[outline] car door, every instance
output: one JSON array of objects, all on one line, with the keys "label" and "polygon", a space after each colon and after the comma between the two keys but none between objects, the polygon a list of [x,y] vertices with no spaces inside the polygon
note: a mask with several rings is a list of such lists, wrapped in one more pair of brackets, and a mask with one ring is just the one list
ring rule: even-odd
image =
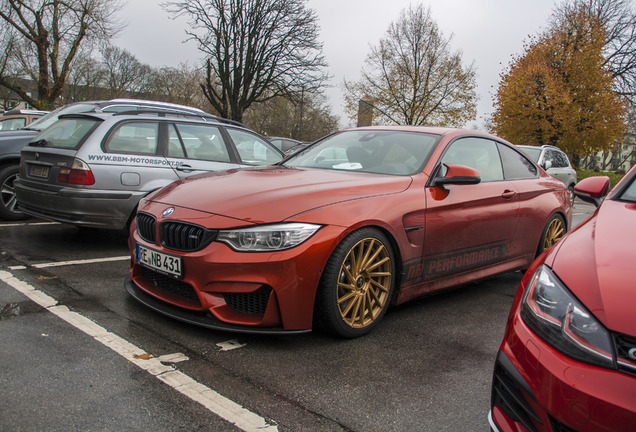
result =
[{"label": "car door", "polygon": [[169,123],[168,128],[168,142],[165,151],[165,156],[168,162],[180,178],[203,172],[231,169],[239,167],[230,144],[224,138],[220,127],[216,125],[181,123]]},{"label": "car door", "polygon": [[456,140],[449,145],[437,165],[437,176],[444,177],[446,169],[443,164],[454,164],[467,166],[476,169],[482,180],[477,184],[448,184],[440,186],[428,185],[426,192],[427,205],[426,214],[424,256],[422,260],[423,280],[441,278],[497,263],[508,258],[511,240],[516,228],[519,209],[515,185],[504,180],[503,168],[496,141],[479,137],[465,137]]}]

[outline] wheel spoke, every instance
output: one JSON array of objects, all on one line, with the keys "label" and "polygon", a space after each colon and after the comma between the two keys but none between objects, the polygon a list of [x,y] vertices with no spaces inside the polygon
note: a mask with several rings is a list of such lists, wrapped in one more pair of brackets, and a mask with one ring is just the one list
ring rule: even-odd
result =
[{"label": "wheel spoke", "polygon": [[389,300],[392,277],[392,265],[389,251],[383,242],[373,237],[361,239],[352,247],[341,264],[339,281],[337,281],[337,296],[336,300],[338,309],[343,322],[350,327],[360,329],[368,326],[378,319]]}]

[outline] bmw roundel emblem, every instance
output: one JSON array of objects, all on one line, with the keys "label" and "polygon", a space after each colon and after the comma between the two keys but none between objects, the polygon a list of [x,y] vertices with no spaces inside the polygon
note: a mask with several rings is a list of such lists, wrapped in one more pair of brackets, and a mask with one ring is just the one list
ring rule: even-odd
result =
[{"label": "bmw roundel emblem", "polygon": [[173,209],[172,207],[165,210],[161,213],[161,217],[166,217],[173,213],[174,211],[174,207]]}]

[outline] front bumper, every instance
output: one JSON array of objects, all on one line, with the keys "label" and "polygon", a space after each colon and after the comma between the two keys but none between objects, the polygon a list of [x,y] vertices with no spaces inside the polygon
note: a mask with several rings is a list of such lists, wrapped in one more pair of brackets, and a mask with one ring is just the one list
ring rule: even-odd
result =
[{"label": "front bumper", "polygon": [[165,302],[161,301],[145,292],[129,279],[124,284],[126,291],[135,299],[144,305],[155,311],[177,320],[209,329],[248,334],[267,334],[271,335],[308,333],[312,329],[300,330],[288,330],[278,327],[261,327],[234,325],[226,323],[218,319],[212,313],[199,312],[177,307]]},{"label": "front bumper", "polygon": [[145,193],[137,191],[119,191],[67,188],[51,191],[28,186],[18,180],[14,184],[19,210],[29,215],[48,220],[80,226],[113,229],[126,229],[130,216]]},{"label": "front bumper", "polygon": [[612,432],[636,430],[636,377],[614,370],[606,369],[576,361],[555,350],[534,334],[517,315],[512,320],[509,330],[498,354],[493,377],[491,411],[489,416],[492,430],[504,432],[510,431],[553,432]]},{"label": "front bumper", "polygon": [[[341,227],[325,226],[304,243],[292,249],[274,252],[244,253],[234,251],[226,244],[213,242],[200,250],[189,252],[178,252],[166,248],[158,242],[150,243],[142,239],[136,231],[136,223],[132,224],[129,245],[132,255],[129,281],[126,282],[126,289],[133,297],[150,308],[179,320],[209,328],[246,333],[299,333],[311,331],[313,322],[314,301],[324,266],[334,247],[345,233],[345,229]],[[161,253],[181,256],[183,273],[181,279],[160,273],[138,263],[135,251],[138,243]]]}]

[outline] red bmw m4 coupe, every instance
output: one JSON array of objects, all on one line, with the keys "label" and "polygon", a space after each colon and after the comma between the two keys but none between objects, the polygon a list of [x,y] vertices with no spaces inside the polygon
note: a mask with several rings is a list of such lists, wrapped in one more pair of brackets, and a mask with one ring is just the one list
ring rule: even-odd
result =
[{"label": "red bmw m4 coupe", "polygon": [[571,204],[566,186],[546,173],[510,143],[489,134],[465,130],[418,127],[371,127],[345,130],[326,137],[276,165],[252,169],[239,169],[194,176],[178,181],[148,196],[139,205],[129,241],[132,259],[127,291],[140,302],[173,318],[214,329],[242,332],[294,333],[310,331],[316,323],[337,335],[348,338],[363,335],[376,326],[390,305],[503,272],[528,268],[537,255],[558,240],[567,230],[571,221]]}]

